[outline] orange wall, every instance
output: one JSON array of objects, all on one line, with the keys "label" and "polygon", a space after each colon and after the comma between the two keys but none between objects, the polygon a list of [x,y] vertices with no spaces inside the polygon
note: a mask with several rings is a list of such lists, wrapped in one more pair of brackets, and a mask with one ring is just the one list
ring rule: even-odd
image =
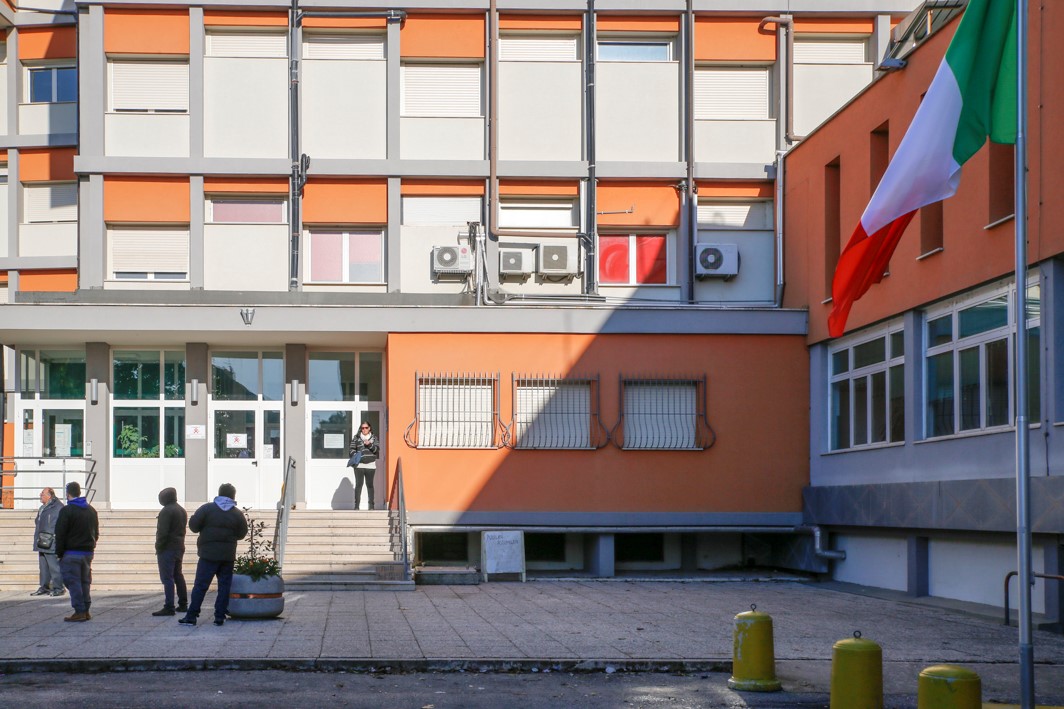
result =
[{"label": "orange wall", "polygon": [[[808,360],[804,339],[796,336],[715,336],[520,334],[445,335],[431,334],[390,334],[387,351],[389,414],[387,471],[394,476],[396,457],[402,458],[407,507],[416,511],[557,511],[796,512],[801,510],[801,488],[808,483]],[[416,450],[405,445],[403,431],[414,418],[415,372],[500,372],[501,417],[506,424],[512,420],[511,373],[599,374],[603,423],[610,429],[618,422],[618,375],[707,374],[708,420],[717,433],[717,444],[704,451],[620,451],[611,444],[597,451],[533,450]]]},{"label": "orange wall", "polygon": [[19,275],[19,290],[26,292],[75,292],[77,288],[77,272],[70,270],[35,270],[33,271],[22,271]]},{"label": "orange wall", "polygon": [[485,194],[485,184],[483,180],[409,180],[403,179],[400,190],[402,195],[447,196],[479,196]]},{"label": "orange wall", "polygon": [[[615,226],[624,227],[638,227],[642,226],[671,227],[679,224],[680,206],[680,198],[674,182],[658,183],[619,181],[601,181],[597,187],[598,226],[603,227]],[[626,213],[631,208],[632,213]]]},{"label": "orange wall", "polygon": [[[13,422],[4,422],[4,442],[3,449],[0,453],[4,457],[10,459],[14,454],[14,439],[15,431]],[[5,491],[0,499],[0,507],[9,509],[13,507],[14,494],[13,491]],[[0,485],[6,487],[14,484],[15,477],[12,475],[0,475]],[[3,466],[3,471],[14,470],[14,463],[5,463]]]},{"label": "orange wall", "polygon": [[68,26],[62,27],[26,27],[18,30],[18,54],[20,60],[55,59],[67,59],[76,57],[76,37],[75,28]]},{"label": "orange wall", "polygon": [[106,53],[111,54],[187,55],[190,50],[190,26],[188,10],[155,10],[106,8],[104,23],[104,48]]},{"label": "orange wall", "polygon": [[264,178],[260,179],[241,177],[204,177],[204,192],[208,194],[217,193],[252,194],[258,193],[287,194],[289,190],[289,181],[284,178]]},{"label": "orange wall", "polygon": [[23,182],[48,181],[69,181],[77,179],[72,166],[76,148],[54,148],[52,149],[26,149],[19,152],[19,179]]},{"label": "orange wall", "polygon": [[255,26],[288,27],[288,14],[284,12],[235,12],[212,10],[205,10],[204,15],[204,26],[226,26],[230,27],[245,26]]},{"label": "orange wall", "polygon": [[532,30],[578,31],[582,28],[582,15],[501,15],[499,19],[499,30],[509,30],[513,31]]},{"label": "orange wall", "polygon": [[749,61],[772,62],[776,60],[776,24],[767,25],[763,32],[759,32],[760,18],[721,18],[696,16],[695,27],[695,61]]},{"label": "orange wall", "polygon": [[190,219],[190,185],[187,177],[129,177],[107,176],[104,181],[104,222],[147,223],[187,223]]},{"label": "orange wall", "polygon": [[403,24],[400,35],[400,50],[402,58],[481,58],[485,57],[486,16],[481,14],[410,14]]},{"label": "orange wall", "polygon": [[346,224],[382,224],[387,222],[387,185],[385,180],[311,180],[306,184],[303,202],[303,221],[311,223]]},{"label": "orange wall", "polygon": [[596,18],[596,28],[598,32],[649,32],[672,33],[680,32],[680,18],[676,16],[632,16],[603,14],[599,13]]}]

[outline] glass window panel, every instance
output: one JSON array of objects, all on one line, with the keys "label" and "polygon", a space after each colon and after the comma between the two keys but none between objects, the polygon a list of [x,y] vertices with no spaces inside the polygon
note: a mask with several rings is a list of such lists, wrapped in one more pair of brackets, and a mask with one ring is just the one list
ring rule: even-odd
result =
[{"label": "glass window panel", "polygon": [[871,374],[871,443],[879,443],[887,441],[887,405],[886,372],[882,371]]},{"label": "glass window panel", "polygon": [[39,373],[39,364],[36,351],[32,350],[28,351],[22,350],[20,354],[19,370],[21,395],[24,397],[35,398],[37,391],[37,384]]},{"label": "glass window panel", "polygon": [[159,422],[160,410],[155,407],[115,407],[113,416],[114,426],[113,455],[118,458],[156,458],[160,456],[159,443],[160,439]]},{"label": "glass window panel", "polygon": [[954,433],[953,352],[946,352],[927,359],[927,391],[926,395],[927,407],[927,436],[937,436],[948,435]]},{"label": "glass window panel", "polygon": [[960,351],[959,358],[960,416],[960,430],[971,430],[981,427],[981,402],[979,352],[978,346]]},{"label": "glass window panel", "polygon": [[885,338],[877,338],[877,339],[858,345],[853,348],[854,354],[854,369],[856,369],[885,361],[886,355],[886,342]]},{"label": "glass window panel", "polygon": [[1027,316],[1028,320],[1040,318],[1041,306],[1040,285],[1036,283],[1029,286],[1027,290]]},{"label": "glass window panel", "polygon": [[836,450],[850,447],[850,381],[846,380],[832,384],[831,449]]},{"label": "glass window panel", "polygon": [[262,352],[262,379],[263,385],[262,398],[266,401],[281,401],[284,397],[284,367],[283,352]]},{"label": "glass window panel", "polygon": [[854,446],[868,443],[868,380],[865,376],[853,380],[853,410],[854,414],[853,433],[853,442]]},{"label": "glass window panel", "polygon": [[157,400],[160,395],[160,352],[156,350],[149,351],[115,351],[113,359],[113,392],[115,400]]},{"label": "glass window panel", "polygon": [[77,100],[77,70],[72,67],[56,68],[56,100],[59,102],[73,102]]},{"label": "glass window panel", "polygon": [[342,353],[312,352],[309,359],[308,384],[308,397],[314,401],[353,401],[356,397],[355,366],[355,353]]},{"label": "glass window panel", "polygon": [[48,399],[85,399],[86,368],[84,351],[41,351],[40,356],[42,367],[42,375],[41,397]]},{"label": "glass window panel", "polygon": [[185,412],[183,408],[169,407],[164,409],[164,458],[183,458],[185,449]]},{"label": "glass window panel", "polygon": [[42,409],[42,418],[44,433],[42,444],[42,454],[46,457],[80,457],[84,455],[83,443],[84,427],[84,413],[78,410]]},{"label": "glass window panel", "polygon": [[636,282],[642,284],[667,284],[667,258],[666,239],[664,235],[643,235],[635,237],[636,247]]},{"label": "glass window panel", "polygon": [[312,232],[310,235],[311,281],[318,281],[341,282],[343,275],[342,271],[343,235],[337,232]]},{"label": "glass window panel", "polygon": [[900,365],[889,368],[890,438],[891,442],[905,441],[905,433],[904,429],[905,423],[904,417],[905,413],[904,398],[904,367]]},{"label": "glass window panel", "polygon": [[285,222],[285,202],[281,200],[212,200],[211,214],[213,223],[262,223],[277,224]]},{"label": "glass window panel", "polygon": [[1028,418],[1030,423],[1039,422],[1041,417],[1040,408],[1041,377],[1040,362],[1040,327],[1028,328],[1028,348],[1027,352],[1028,370],[1027,386],[1028,408]]},{"label": "glass window panel", "polygon": [[273,410],[265,410],[263,413],[264,424],[262,458],[275,460],[280,458],[282,442],[281,435],[281,412],[275,409]]},{"label": "glass window panel", "polygon": [[259,392],[259,358],[256,352],[218,352],[211,355],[212,371],[212,389],[214,400],[257,400]]},{"label": "glass window panel", "polygon": [[599,260],[600,282],[604,284],[627,284],[630,278],[629,269],[629,236],[599,236]]},{"label": "glass window panel", "polygon": [[364,352],[359,354],[359,396],[362,401],[382,401],[382,383],[383,361],[382,353],[374,352]]},{"label": "glass window panel", "polygon": [[255,412],[242,410],[215,410],[214,415],[214,458],[254,458],[256,447],[255,422]]},{"label": "glass window panel", "polygon": [[1010,396],[1008,338],[987,343],[985,347],[986,385],[987,392],[986,401],[986,426],[1001,426],[1009,424],[1009,400]]},{"label": "glass window panel", "polygon": [[890,334],[890,358],[896,358],[904,356],[904,331],[898,331]]},{"label": "glass window panel", "polygon": [[42,68],[30,70],[30,103],[47,103],[52,102],[53,98],[52,83],[53,85],[53,70],[50,68]]},{"label": "glass window panel", "polygon": [[928,322],[928,347],[932,347],[951,342],[953,338],[952,331],[952,314],[937,318]]},{"label": "glass window panel", "polygon": [[598,61],[670,61],[670,44],[666,42],[617,42],[599,41],[598,46]]},{"label": "glass window panel", "polygon": [[969,308],[959,311],[958,318],[958,337],[962,338],[1003,327],[1008,324],[1008,297],[1003,294],[997,297]]},{"label": "glass window panel", "polygon": [[835,375],[849,371],[849,349],[838,351],[832,354],[832,374]]},{"label": "glass window panel", "polygon": [[330,459],[339,460],[348,458],[347,452],[352,433],[353,415],[351,411],[329,410],[311,411],[311,456],[315,459]]},{"label": "glass window panel", "polygon": [[352,233],[348,235],[349,242],[348,281],[353,283],[366,282],[378,283],[383,281],[382,246],[382,234],[378,232],[368,232],[364,233]]},{"label": "glass window panel", "polygon": [[164,399],[169,400],[183,400],[185,396],[185,353],[169,351],[164,353]]}]

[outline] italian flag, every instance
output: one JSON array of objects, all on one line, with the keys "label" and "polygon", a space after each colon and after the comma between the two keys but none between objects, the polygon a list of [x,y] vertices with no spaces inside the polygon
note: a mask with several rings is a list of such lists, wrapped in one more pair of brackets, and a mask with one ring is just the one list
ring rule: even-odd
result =
[{"label": "italian flag", "polygon": [[852,304],[881,280],[899,240],[918,209],[954,195],[960,182],[961,166],[982,147],[988,137],[997,143],[1016,143],[1016,0],[970,0],[943,60],[911,124],[837,263],[832,284],[832,310],[827,321],[831,337],[842,336]]}]

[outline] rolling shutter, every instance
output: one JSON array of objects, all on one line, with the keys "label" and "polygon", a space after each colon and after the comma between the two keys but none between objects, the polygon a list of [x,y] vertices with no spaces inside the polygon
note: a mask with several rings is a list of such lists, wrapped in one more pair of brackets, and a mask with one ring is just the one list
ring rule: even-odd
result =
[{"label": "rolling shutter", "polygon": [[769,68],[697,68],[694,77],[695,119],[760,120],[769,118]]},{"label": "rolling shutter", "polygon": [[531,61],[552,62],[579,61],[579,40],[577,36],[546,36],[542,37],[500,37],[500,61]]},{"label": "rolling shutter", "polygon": [[313,34],[304,36],[303,47],[303,59],[361,60],[385,60],[385,37],[373,35],[319,35]]},{"label": "rolling shutter", "polygon": [[269,58],[287,58],[287,38],[286,34],[270,33],[245,33],[208,33],[206,40],[206,55],[212,57],[246,57]]},{"label": "rolling shutter", "polygon": [[576,228],[576,216],[575,203],[571,201],[533,202],[519,201],[505,201],[500,204],[499,224],[500,228],[526,228],[535,229]]},{"label": "rolling shutter", "polygon": [[866,52],[866,41],[857,39],[836,40],[818,39],[806,39],[796,38],[794,45],[794,62],[806,64],[860,64],[867,63]]},{"label": "rolling shutter", "polygon": [[627,384],[624,388],[624,449],[691,449],[696,447],[697,390],[695,385],[682,382],[663,384]]},{"label": "rolling shutter", "polygon": [[42,185],[24,185],[24,223],[40,223],[73,222],[77,221],[78,213],[77,204],[78,186],[76,182]]},{"label": "rolling shutter", "polygon": [[182,273],[188,273],[189,232],[185,229],[111,229],[109,233],[111,272]]},{"label": "rolling shutter", "polygon": [[772,206],[772,201],[754,201],[743,203],[734,203],[712,202],[699,202],[697,209],[697,219],[700,228],[711,228],[753,230],[769,230],[773,227]]},{"label": "rolling shutter", "polygon": [[401,69],[401,99],[403,116],[418,117],[481,117],[481,67],[477,65],[468,66],[432,65],[403,65]]},{"label": "rolling shutter", "polygon": [[481,222],[481,197],[402,197],[402,225],[453,225],[465,227],[470,221]]},{"label": "rolling shutter", "polygon": [[111,62],[109,66],[111,86],[111,111],[148,111],[187,112],[189,103],[189,68],[187,63],[169,62]]}]

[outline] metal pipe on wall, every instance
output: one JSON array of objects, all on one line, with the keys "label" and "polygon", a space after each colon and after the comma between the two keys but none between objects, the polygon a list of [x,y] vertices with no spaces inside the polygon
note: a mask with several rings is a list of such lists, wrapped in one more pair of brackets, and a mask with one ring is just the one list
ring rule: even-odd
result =
[{"label": "metal pipe on wall", "polygon": [[695,41],[694,0],[687,0],[687,7],[685,15],[685,25],[686,31],[684,72],[685,90],[685,118],[684,153],[686,161],[687,171],[685,194],[685,205],[687,212],[689,239],[687,279],[688,301],[692,303],[696,302],[695,289],[696,261],[698,230],[697,205],[698,201],[695,179],[695,142],[694,137],[695,121],[694,98],[694,45]]},{"label": "metal pipe on wall", "polygon": [[[496,0],[490,0],[488,22],[488,63],[489,83],[488,98],[489,104],[488,133],[489,182],[487,212],[488,216],[487,223],[488,227],[483,250],[479,257],[484,260],[484,272],[486,280],[482,287],[486,292],[489,286],[499,289],[498,275],[490,266],[487,252],[488,246],[497,235],[498,227],[497,221],[499,192],[498,175],[498,45],[499,39],[498,24],[498,10]],[[492,299],[484,297],[485,302]]]},{"label": "metal pipe on wall", "polygon": [[595,83],[596,63],[595,59],[596,41],[596,23],[595,0],[588,0],[587,19],[585,26],[585,107],[584,116],[585,124],[586,156],[588,164],[587,186],[585,190],[586,212],[585,269],[584,294],[598,294],[598,288],[596,267],[598,244],[597,219],[597,180],[595,123],[596,119],[595,102],[596,98]]}]

